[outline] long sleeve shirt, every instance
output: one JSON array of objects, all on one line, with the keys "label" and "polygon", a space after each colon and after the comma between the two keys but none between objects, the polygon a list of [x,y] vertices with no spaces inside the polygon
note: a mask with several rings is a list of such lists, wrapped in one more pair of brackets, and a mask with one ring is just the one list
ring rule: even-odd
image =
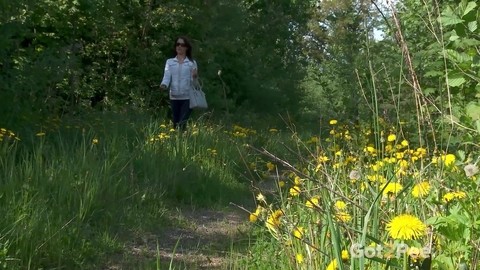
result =
[{"label": "long sleeve shirt", "polygon": [[197,65],[195,61],[187,58],[184,59],[183,63],[180,63],[177,58],[170,58],[166,62],[162,84],[170,87],[169,95],[171,100],[182,100],[189,99],[189,92],[192,88],[192,70],[197,69]]}]

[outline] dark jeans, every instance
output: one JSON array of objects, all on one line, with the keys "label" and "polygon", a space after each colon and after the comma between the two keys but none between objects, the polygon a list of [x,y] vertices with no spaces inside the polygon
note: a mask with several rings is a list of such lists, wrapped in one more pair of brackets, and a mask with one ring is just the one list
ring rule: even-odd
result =
[{"label": "dark jeans", "polygon": [[187,122],[192,110],[189,107],[189,100],[170,100],[171,104],[173,123],[175,129],[180,128],[182,131],[186,129],[186,126]]}]

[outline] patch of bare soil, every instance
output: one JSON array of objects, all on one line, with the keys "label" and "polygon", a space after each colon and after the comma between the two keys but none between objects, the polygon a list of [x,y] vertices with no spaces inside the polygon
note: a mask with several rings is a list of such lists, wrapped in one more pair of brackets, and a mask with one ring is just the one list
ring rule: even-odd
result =
[{"label": "patch of bare soil", "polygon": [[227,210],[220,211],[203,209],[189,210],[182,209],[174,211],[171,217],[173,225],[162,228],[156,233],[137,235],[127,244],[126,250],[127,254],[123,254],[122,262],[111,265],[106,269],[155,269],[159,265],[155,262],[159,257],[161,269],[169,269],[170,263],[173,269],[227,269],[226,262],[230,255],[232,244],[245,237],[248,216],[245,211],[232,207]]}]

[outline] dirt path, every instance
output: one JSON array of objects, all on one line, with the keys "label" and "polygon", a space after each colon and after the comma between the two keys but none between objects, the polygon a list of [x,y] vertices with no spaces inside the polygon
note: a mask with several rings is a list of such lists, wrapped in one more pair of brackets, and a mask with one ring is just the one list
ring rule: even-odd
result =
[{"label": "dirt path", "polygon": [[160,259],[160,269],[169,269],[170,262],[174,269],[227,269],[227,260],[231,255],[231,246],[238,243],[246,238],[248,215],[243,211],[233,206],[223,211],[201,209],[191,210],[184,209],[173,211],[170,217],[174,225],[163,227],[158,233],[138,236],[127,243],[125,254],[122,255],[121,261],[111,265],[106,269],[157,269],[158,263],[156,259]]}]

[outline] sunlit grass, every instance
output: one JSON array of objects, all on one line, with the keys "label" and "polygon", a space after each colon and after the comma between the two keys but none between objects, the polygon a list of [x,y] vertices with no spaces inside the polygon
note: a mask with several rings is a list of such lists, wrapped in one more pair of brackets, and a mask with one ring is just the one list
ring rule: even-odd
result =
[{"label": "sunlit grass", "polygon": [[[373,130],[366,125],[352,127],[335,120],[328,122],[329,130],[323,134],[301,134],[277,127],[242,127],[239,123],[229,126],[193,121],[185,134],[171,129],[170,122],[141,119],[113,118],[109,116],[80,121],[74,124],[55,121],[55,125],[39,127],[24,135],[2,128],[0,168],[2,182],[0,216],[0,262],[12,269],[22,269],[26,267],[74,267],[87,264],[99,268],[111,255],[124,252],[121,233],[134,230],[138,234],[170,222],[165,218],[171,209],[184,205],[196,207],[224,207],[232,202],[239,205],[255,203],[245,214],[245,221],[252,224],[252,231],[239,247],[232,245],[229,267],[235,269],[354,269],[411,269],[431,260],[434,267],[444,266],[449,269],[478,260],[478,215],[474,209],[479,201],[478,152],[448,151],[416,146],[416,142],[384,123]],[[426,249],[433,251],[431,259]]]},{"label": "sunlit grass", "polygon": [[232,158],[245,151],[230,128],[199,123],[195,124],[185,133],[171,130],[169,123],[111,115],[107,117],[101,115],[79,121],[56,121],[24,130],[23,136],[2,127],[2,140],[0,144],[0,175],[2,187],[0,194],[0,266],[10,269],[43,268],[70,268],[86,267],[99,268],[113,254],[123,252],[122,234],[134,231],[140,234],[167,224],[166,213],[178,207],[214,207],[223,208],[231,202],[241,203],[248,199],[248,186],[239,168],[238,160]]},{"label": "sunlit grass", "polygon": [[[332,119],[329,136],[308,138],[299,144],[298,158],[292,160],[284,159],[263,150],[266,157],[272,159],[282,172],[276,181],[287,183],[267,198],[260,188],[256,197],[257,207],[252,209],[249,220],[256,225],[257,242],[251,246],[251,252],[242,259],[237,259],[244,268],[273,269],[341,269],[348,266],[352,269],[384,269],[388,267],[395,269],[431,269],[426,266],[431,263],[434,269],[455,269],[462,265],[475,265],[478,259],[478,215],[475,210],[480,198],[477,191],[480,181],[477,164],[480,156],[477,152],[466,153],[462,151],[450,152],[419,147],[400,134],[396,134],[394,127],[383,126],[377,138],[378,144],[372,144],[374,131],[360,127],[347,128]],[[264,256],[266,248],[272,256]]]}]

